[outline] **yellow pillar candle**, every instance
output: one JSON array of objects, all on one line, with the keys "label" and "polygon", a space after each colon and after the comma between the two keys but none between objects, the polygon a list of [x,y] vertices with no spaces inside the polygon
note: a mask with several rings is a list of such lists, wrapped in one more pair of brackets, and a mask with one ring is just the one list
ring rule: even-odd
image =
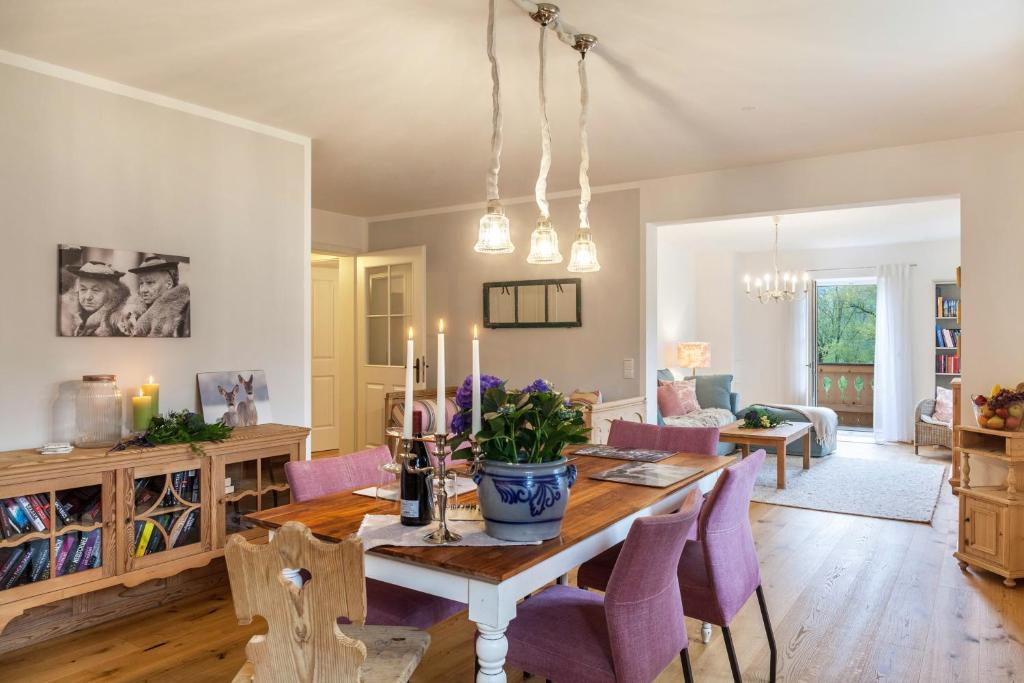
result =
[{"label": "yellow pillar candle", "polygon": [[141,394],[151,398],[151,416],[156,416],[160,414],[159,403],[160,385],[154,382],[153,376],[149,376],[149,382],[141,385]]},{"label": "yellow pillar candle", "polygon": [[138,432],[144,432],[148,428],[153,415],[152,408],[152,397],[143,394],[141,388],[138,396],[132,396],[133,420],[133,431]]}]

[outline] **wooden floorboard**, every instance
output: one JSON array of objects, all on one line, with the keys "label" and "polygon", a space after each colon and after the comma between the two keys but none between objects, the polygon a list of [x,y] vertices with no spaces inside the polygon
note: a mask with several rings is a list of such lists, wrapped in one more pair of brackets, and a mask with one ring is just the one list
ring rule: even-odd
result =
[{"label": "wooden floorboard", "polygon": [[[997,577],[979,571],[961,572],[951,554],[956,546],[956,500],[944,484],[932,525],[926,525],[837,514],[754,503],[750,512],[767,599],[781,653],[780,681],[891,681],[928,683],[948,681],[1024,681],[1024,588],[1007,589]],[[226,585],[170,605],[41,643],[0,657],[0,681],[156,681],[176,683],[228,680],[244,661],[244,646],[250,635],[266,630],[263,622],[238,626]],[[463,613],[431,629],[433,643],[413,680],[417,683],[470,682],[473,678],[473,629]],[[734,619],[733,633],[745,682],[768,681],[769,654],[756,601],[752,599]],[[700,624],[688,619],[691,655],[696,681],[730,682],[728,662],[719,629],[706,647],[699,642]],[[931,448],[915,457],[911,448],[842,442],[841,456],[948,464],[949,452]],[[676,683],[682,680],[679,662],[673,662],[659,677],[656,683]],[[514,683],[523,680],[520,672],[512,671],[508,679]]]}]

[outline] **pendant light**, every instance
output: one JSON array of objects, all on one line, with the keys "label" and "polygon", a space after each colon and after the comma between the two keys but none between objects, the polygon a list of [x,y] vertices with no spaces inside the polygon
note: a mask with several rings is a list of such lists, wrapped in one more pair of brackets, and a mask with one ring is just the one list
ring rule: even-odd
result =
[{"label": "pendant light", "polygon": [[589,180],[589,148],[587,132],[587,122],[589,106],[589,95],[585,61],[586,53],[597,43],[597,38],[589,34],[576,34],[573,48],[580,53],[578,67],[580,87],[580,168],[579,172],[580,190],[579,216],[580,222],[571,250],[570,262],[568,268],[569,272],[596,272],[600,270],[595,243],[592,237],[589,221],[588,209],[591,198],[591,192]]},{"label": "pendant light", "polygon": [[489,5],[487,44],[487,53],[491,68],[492,88],[492,128],[491,153],[487,177],[487,210],[479,223],[478,240],[474,248],[476,252],[490,254],[506,254],[514,251],[514,246],[511,241],[509,221],[503,210],[498,189],[498,180],[502,147],[502,115],[501,111],[499,70],[495,52],[495,0],[490,0]]},{"label": "pendant light", "polygon": [[548,25],[557,19],[559,8],[551,3],[538,3],[536,11],[530,16],[540,24],[539,51],[539,95],[540,105],[542,154],[539,173],[535,188],[536,201],[540,212],[536,228],[531,235],[531,250],[526,262],[533,264],[554,264],[561,263],[563,259],[559,249],[557,234],[551,225],[549,206],[546,196],[547,178],[551,163],[551,144],[550,127],[547,115],[545,84],[546,60],[546,38]]}]

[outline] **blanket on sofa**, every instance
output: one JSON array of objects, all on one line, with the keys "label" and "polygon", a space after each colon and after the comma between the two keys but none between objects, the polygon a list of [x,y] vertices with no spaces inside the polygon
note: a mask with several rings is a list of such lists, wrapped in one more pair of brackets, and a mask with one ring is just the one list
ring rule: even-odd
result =
[{"label": "blanket on sofa", "polygon": [[806,417],[808,422],[812,423],[816,436],[817,443],[821,446],[824,453],[831,453],[837,447],[838,417],[834,410],[825,407],[783,404],[766,404],[759,404],[771,408],[794,411]]},{"label": "blanket on sofa", "polygon": [[720,428],[736,421],[736,417],[731,411],[720,408],[703,408],[684,415],[678,416],[664,417],[663,420],[667,425],[681,427],[715,427]]}]

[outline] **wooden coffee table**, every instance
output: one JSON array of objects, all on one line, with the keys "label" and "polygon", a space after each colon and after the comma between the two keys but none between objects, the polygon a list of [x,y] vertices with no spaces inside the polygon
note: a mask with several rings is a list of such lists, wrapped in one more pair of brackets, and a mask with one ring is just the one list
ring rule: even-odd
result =
[{"label": "wooden coffee table", "polygon": [[741,428],[742,420],[730,425],[720,428],[720,440],[724,442],[733,442],[739,445],[745,458],[749,454],[751,445],[774,446],[776,450],[777,466],[777,489],[785,489],[785,454],[787,445],[803,437],[803,469],[808,470],[810,466],[811,440],[810,435],[811,422],[794,422],[767,429],[753,429]]}]

